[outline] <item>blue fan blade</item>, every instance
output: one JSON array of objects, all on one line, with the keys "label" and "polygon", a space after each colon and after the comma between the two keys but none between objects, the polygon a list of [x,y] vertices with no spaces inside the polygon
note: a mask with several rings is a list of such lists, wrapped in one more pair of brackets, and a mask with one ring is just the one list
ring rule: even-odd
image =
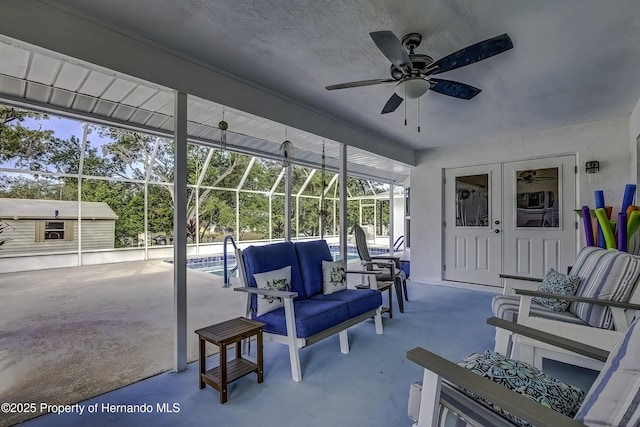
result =
[{"label": "blue fan blade", "polygon": [[443,58],[435,62],[431,67],[436,66],[435,70],[431,74],[437,74],[475,63],[506,51],[514,47],[510,37],[506,34],[495,37],[475,44],[462,49]]},{"label": "blue fan blade", "polygon": [[403,98],[394,93],[389,99],[385,105],[381,113],[381,114],[385,114],[393,112],[400,106],[403,101]]},{"label": "blue fan blade", "polygon": [[474,97],[482,90],[464,83],[434,78],[429,80],[431,84],[430,90],[446,95],[462,99],[468,100]]}]

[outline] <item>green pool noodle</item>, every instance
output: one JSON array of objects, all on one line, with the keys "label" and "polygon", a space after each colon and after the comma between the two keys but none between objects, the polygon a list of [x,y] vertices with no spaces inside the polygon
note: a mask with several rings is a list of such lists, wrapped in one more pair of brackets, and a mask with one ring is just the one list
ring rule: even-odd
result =
[{"label": "green pool noodle", "polygon": [[640,211],[632,211],[628,219],[627,226],[627,236],[629,240],[633,234],[637,231],[639,226],[640,226]]},{"label": "green pool noodle", "polygon": [[613,231],[605,210],[604,208],[596,208],[595,212],[604,235],[605,244],[607,249],[616,249],[617,247]]}]

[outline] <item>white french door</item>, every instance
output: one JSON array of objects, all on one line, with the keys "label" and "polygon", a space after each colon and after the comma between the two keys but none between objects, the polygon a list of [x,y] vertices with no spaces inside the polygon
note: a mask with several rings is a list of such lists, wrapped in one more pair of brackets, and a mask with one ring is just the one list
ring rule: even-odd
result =
[{"label": "white french door", "polygon": [[564,273],[575,258],[576,251],[575,180],[575,156],[565,156],[553,158],[530,160],[452,169],[445,170],[445,225],[444,229],[445,239],[443,278],[447,280],[501,286],[500,273],[523,275],[531,277],[542,277],[550,267]]},{"label": "white french door", "polygon": [[576,250],[576,215],[574,211],[576,205],[575,196],[576,177],[574,155],[554,158],[530,160],[503,164],[503,199],[505,210],[503,218],[503,273],[534,277],[543,277],[550,267],[565,274],[568,267],[575,260]]},{"label": "white french door", "polygon": [[500,228],[501,224],[501,164],[449,169],[445,173],[445,257],[444,276],[446,280],[479,283],[493,283],[502,269]]}]

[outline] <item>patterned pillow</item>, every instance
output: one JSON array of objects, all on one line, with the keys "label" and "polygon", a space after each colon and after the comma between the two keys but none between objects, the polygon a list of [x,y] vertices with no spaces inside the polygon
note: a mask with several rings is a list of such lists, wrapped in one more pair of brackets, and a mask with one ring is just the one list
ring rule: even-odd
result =
[{"label": "patterned pillow", "polygon": [[[488,351],[482,354],[472,354],[457,364],[462,366],[483,377],[488,378],[541,404],[564,414],[572,418],[580,407],[585,395],[580,389],[562,382],[545,374],[536,368],[524,362],[506,358],[500,354],[492,351]],[[530,426],[530,424],[495,405],[473,394],[462,390],[491,409],[520,426]]]},{"label": "patterned pillow", "polygon": [[[538,289],[538,291],[560,295],[575,295],[577,289],[580,283],[581,279],[576,276],[566,275],[559,273],[553,269],[549,269]],[[546,307],[554,311],[560,312],[568,309],[570,303],[569,301],[552,298],[540,297],[534,297],[533,301]]]},{"label": "patterned pillow", "polygon": [[323,294],[328,295],[332,293],[347,289],[344,266],[342,261],[335,261],[333,262],[322,260],[323,284]]},{"label": "patterned pillow", "polygon": [[[287,267],[271,271],[253,274],[258,288],[265,289],[286,291],[290,291],[291,275],[291,266],[285,266]],[[260,316],[271,311],[275,310],[284,306],[282,298],[264,295],[257,295],[257,301],[256,316]]]}]

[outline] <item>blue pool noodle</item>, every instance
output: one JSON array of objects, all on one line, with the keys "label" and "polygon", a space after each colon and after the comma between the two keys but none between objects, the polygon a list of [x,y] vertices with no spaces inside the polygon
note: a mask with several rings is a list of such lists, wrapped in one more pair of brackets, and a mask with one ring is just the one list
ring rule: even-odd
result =
[{"label": "blue pool noodle", "polygon": [[625,189],[621,211],[626,213],[628,207],[633,203],[633,199],[635,195],[636,188],[636,184],[626,184]]},{"label": "blue pool noodle", "polygon": [[[604,195],[603,190],[595,190],[595,200],[596,208],[605,208],[604,199]],[[605,248],[606,246],[604,235],[602,228],[599,221],[598,221],[597,225],[598,229],[598,240],[597,245],[601,248]]]},{"label": "blue pool noodle", "polygon": [[620,251],[627,252],[627,242],[628,244],[627,235],[627,216],[626,212],[618,212],[618,224],[617,228],[618,232],[618,245],[617,249]]},{"label": "blue pool noodle", "polygon": [[589,246],[595,246],[591,219],[589,207],[584,205],[581,210],[582,210],[582,217],[584,226],[586,245]]}]

